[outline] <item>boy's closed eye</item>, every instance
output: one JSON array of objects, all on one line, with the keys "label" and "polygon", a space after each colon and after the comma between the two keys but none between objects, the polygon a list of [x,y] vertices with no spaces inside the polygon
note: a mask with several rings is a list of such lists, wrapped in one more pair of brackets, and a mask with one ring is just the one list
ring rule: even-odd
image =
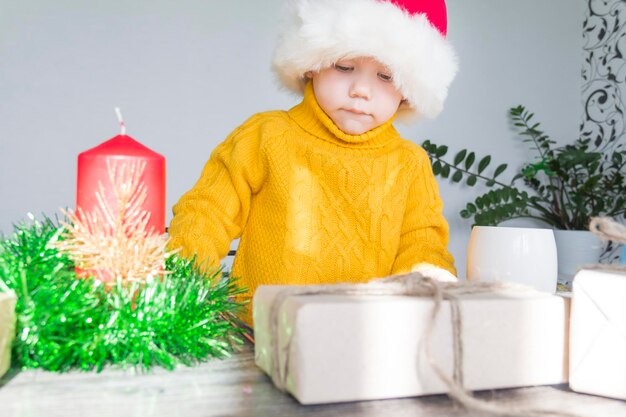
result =
[{"label": "boy's closed eye", "polygon": [[[351,72],[355,69],[354,65],[347,63],[340,62],[332,65],[337,71],[346,73]],[[379,71],[381,72],[377,72],[377,77],[385,82],[393,82],[393,77],[389,72],[383,71]]]},{"label": "boy's closed eye", "polygon": [[334,68],[341,72],[348,72],[354,70],[354,66],[352,66],[344,64],[343,65],[341,64],[335,63],[334,66]]},{"label": "boy's closed eye", "polygon": [[393,79],[392,75],[383,72],[380,72],[379,71],[378,76],[382,81],[389,82],[393,81]]}]

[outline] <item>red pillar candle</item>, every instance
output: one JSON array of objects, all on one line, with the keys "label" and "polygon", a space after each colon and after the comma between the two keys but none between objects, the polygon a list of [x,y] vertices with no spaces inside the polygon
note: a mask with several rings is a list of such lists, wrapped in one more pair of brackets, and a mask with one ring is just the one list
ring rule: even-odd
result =
[{"label": "red pillar candle", "polygon": [[150,214],[146,230],[152,230],[153,234],[165,234],[165,157],[153,151],[126,134],[123,121],[118,111],[122,133],[93,148],[79,154],[78,159],[77,194],[76,207],[87,213],[93,212],[100,205],[95,194],[99,189],[99,182],[104,186],[105,198],[113,208],[117,206],[107,167],[107,162],[116,164],[145,162],[145,168],[141,180],[146,187],[147,197],[141,208]]}]

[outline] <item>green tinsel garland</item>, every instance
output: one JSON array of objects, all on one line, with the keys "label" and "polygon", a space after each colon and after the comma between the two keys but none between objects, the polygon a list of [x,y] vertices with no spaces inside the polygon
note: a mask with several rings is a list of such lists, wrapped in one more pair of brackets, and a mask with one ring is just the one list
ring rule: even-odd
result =
[{"label": "green tinsel garland", "polygon": [[9,239],[0,238],[0,291],[14,290],[18,298],[16,309],[17,316],[16,331],[12,354],[13,365],[22,368],[39,368],[52,371],[66,371],[71,369],[100,370],[106,365],[135,366],[148,369],[156,365],[171,369],[178,363],[190,365],[212,356],[221,357],[227,356],[234,346],[241,343],[242,329],[234,325],[230,318],[241,306],[232,300],[232,296],[241,292],[229,278],[220,277],[220,270],[207,275],[197,269],[192,261],[173,255],[166,261],[166,269],[171,273],[162,278],[142,283],[118,284],[107,288],[91,279],[77,279],[72,261],[57,250],[47,246],[48,241],[59,231],[59,227],[47,218],[29,225],[23,224],[15,226],[15,234]]}]

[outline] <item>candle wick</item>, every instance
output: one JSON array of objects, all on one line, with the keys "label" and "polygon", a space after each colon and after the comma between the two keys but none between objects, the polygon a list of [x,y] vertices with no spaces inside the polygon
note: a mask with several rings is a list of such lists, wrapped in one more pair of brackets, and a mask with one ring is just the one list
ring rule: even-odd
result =
[{"label": "candle wick", "polygon": [[119,107],[116,107],[115,110],[116,113],[118,118],[119,124],[120,122],[121,135],[126,135],[126,130],[123,118]]}]

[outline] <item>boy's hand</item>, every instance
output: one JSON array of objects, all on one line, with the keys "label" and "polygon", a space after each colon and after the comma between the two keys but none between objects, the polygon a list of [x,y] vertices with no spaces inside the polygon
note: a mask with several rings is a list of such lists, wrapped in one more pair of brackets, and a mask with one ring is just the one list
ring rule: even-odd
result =
[{"label": "boy's hand", "polygon": [[418,272],[427,277],[443,282],[454,282],[458,281],[458,278],[450,272],[444,269],[428,263],[421,263],[416,265],[412,268],[412,272]]}]

